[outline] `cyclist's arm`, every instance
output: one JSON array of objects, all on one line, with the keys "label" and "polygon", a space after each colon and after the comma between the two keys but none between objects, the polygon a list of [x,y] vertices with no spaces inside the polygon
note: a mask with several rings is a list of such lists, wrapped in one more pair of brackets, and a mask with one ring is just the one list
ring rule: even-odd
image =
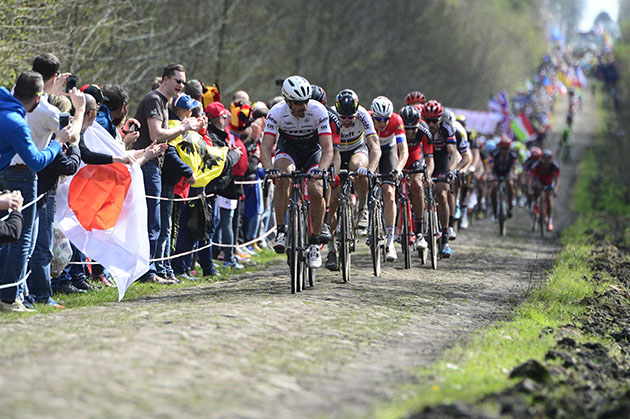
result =
[{"label": "cyclist's arm", "polygon": [[458,151],[457,150],[456,144],[447,143],[447,151],[449,155],[450,159],[449,160],[449,171],[454,172],[457,167],[458,164],[461,159],[461,157]]},{"label": "cyclist's arm", "polygon": [[339,173],[341,162],[340,150],[339,147],[337,147],[333,146],[333,165],[335,173]]},{"label": "cyclist's arm", "polygon": [[376,134],[370,134],[366,136],[365,140],[368,146],[369,150],[369,161],[368,168],[372,173],[376,173],[381,156],[381,152],[379,140]]},{"label": "cyclist's arm", "polygon": [[405,166],[408,158],[409,152],[408,153],[407,141],[397,142],[398,159],[398,163],[396,167],[397,172],[401,172]]},{"label": "cyclist's arm", "polygon": [[428,178],[427,181],[430,181],[433,175],[434,169],[434,159],[431,157],[425,157],[425,161],[427,168],[427,174]]},{"label": "cyclist's arm", "polygon": [[319,140],[322,151],[322,153],[319,165],[319,170],[328,170],[333,159],[333,152],[332,135],[329,133],[323,133],[319,135]]},{"label": "cyclist's arm", "polygon": [[462,158],[457,167],[458,167],[459,171],[461,172],[465,172],[471,164],[472,160],[472,154],[470,150],[471,149],[466,149],[463,154],[461,154]]},{"label": "cyclist's arm", "polygon": [[276,135],[266,134],[263,137],[261,145],[261,155],[260,159],[263,167],[265,170],[269,170],[273,168],[272,156],[272,152],[276,141]]}]

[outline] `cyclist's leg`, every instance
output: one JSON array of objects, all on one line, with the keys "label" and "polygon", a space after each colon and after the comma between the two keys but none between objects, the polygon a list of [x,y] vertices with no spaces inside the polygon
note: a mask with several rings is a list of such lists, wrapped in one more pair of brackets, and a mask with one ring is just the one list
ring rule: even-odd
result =
[{"label": "cyclist's leg", "polygon": [[[395,184],[393,180],[385,179],[382,185],[383,208],[385,223],[386,233],[386,248],[392,244],[394,239],[394,230],[396,215]],[[379,161],[379,172],[382,174],[388,174],[395,168],[398,163],[398,158],[397,153],[393,147],[388,149],[381,149],[382,151],[381,157]]]},{"label": "cyclist's leg", "polygon": [[512,178],[508,178],[506,182],[507,189],[508,211],[508,215],[511,217],[512,214],[514,194],[515,188],[514,184],[514,180]]},{"label": "cyclist's leg", "polygon": [[[312,239],[318,237],[321,232],[322,225],[324,220],[326,206],[323,194],[323,180],[308,179],[307,183],[307,187],[310,204],[309,209],[309,214],[311,222],[312,232]],[[317,150],[313,151],[303,164],[301,162],[301,171],[306,172],[310,172],[318,168],[321,157],[321,149],[318,148]]]},{"label": "cyclist's leg", "polygon": [[547,211],[548,221],[548,225],[553,226],[553,219],[552,214],[553,216],[553,190],[546,190],[544,191],[545,195],[544,197],[546,200]]},{"label": "cyclist's leg", "polygon": [[496,219],[497,215],[497,194],[498,182],[494,181],[491,184],[490,191],[490,195],[492,207],[492,213],[494,218]]},{"label": "cyclist's leg", "polygon": [[[358,176],[354,182],[355,191],[359,202],[358,206],[359,208],[359,214],[358,227],[367,228],[367,211],[366,204],[368,189],[368,180],[366,177]],[[349,162],[349,170],[355,172],[360,168],[367,168],[369,160],[368,156],[369,152],[367,146],[363,145],[352,151],[352,152]]]},{"label": "cyclist's leg", "polygon": [[436,182],[435,189],[436,187],[436,200],[438,204],[438,216],[442,229],[443,235],[443,239],[447,238],[447,234],[446,234],[450,212],[449,205],[449,184],[446,182]]},{"label": "cyclist's leg", "polygon": [[425,205],[424,197],[423,178],[423,173],[417,173],[410,176],[410,194],[413,210],[415,217],[416,223],[415,227],[415,231],[419,232],[423,230],[421,228],[424,214],[423,212]]},{"label": "cyclist's leg", "polygon": [[[289,195],[291,180],[285,178],[276,180],[274,195],[274,205],[276,217],[276,222],[278,229],[284,231],[284,227],[286,223],[286,216],[289,200]],[[278,169],[283,173],[290,173],[295,170],[295,164],[292,156],[286,153],[279,153],[276,157],[274,164],[274,168]]]}]

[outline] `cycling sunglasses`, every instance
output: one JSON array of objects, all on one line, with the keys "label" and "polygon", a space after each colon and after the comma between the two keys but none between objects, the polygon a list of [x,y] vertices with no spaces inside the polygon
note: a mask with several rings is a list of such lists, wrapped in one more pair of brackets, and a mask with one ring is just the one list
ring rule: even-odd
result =
[{"label": "cycling sunglasses", "polygon": [[386,117],[374,116],[373,114],[373,118],[375,121],[382,122],[386,122],[390,120],[390,117]]},{"label": "cycling sunglasses", "polygon": [[438,123],[440,121],[439,118],[430,118],[428,119],[424,119],[424,121],[428,124]]},{"label": "cycling sunglasses", "polygon": [[339,115],[339,118],[345,120],[351,120],[355,118],[357,116],[355,115]]},{"label": "cycling sunglasses", "polygon": [[290,100],[290,102],[291,104],[299,106],[307,104],[310,101],[308,100],[301,100],[303,101],[295,100]]}]

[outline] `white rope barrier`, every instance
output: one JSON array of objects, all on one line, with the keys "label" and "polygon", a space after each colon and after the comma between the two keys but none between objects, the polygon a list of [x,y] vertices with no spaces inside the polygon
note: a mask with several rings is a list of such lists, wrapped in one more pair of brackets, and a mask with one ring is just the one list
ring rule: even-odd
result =
[{"label": "white rope barrier", "polygon": [[25,282],[30,275],[31,271],[29,270],[24,277],[17,282],[8,284],[0,285],[0,289],[4,289],[16,286],[18,286]]},{"label": "white rope barrier", "polygon": [[[33,205],[43,198],[45,195],[45,193],[41,193],[37,198],[23,206],[21,211],[23,211],[29,207]],[[0,219],[0,221],[6,221],[9,217],[11,212],[4,217]]]},{"label": "white rope barrier", "polygon": [[[265,233],[258,237],[245,243],[241,244],[237,244],[231,245],[211,242],[206,245],[199,248],[166,257],[151,259],[150,258],[149,262],[155,262],[175,259],[175,258],[192,254],[208,248],[212,246],[221,247],[223,248],[228,247],[236,248],[239,247],[246,247],[263,239],[267,237],[277,230],[275,226],[269,230]],[[93,262],[69,262],[68,265],[95,265],[100,263],[92,261]]]}]

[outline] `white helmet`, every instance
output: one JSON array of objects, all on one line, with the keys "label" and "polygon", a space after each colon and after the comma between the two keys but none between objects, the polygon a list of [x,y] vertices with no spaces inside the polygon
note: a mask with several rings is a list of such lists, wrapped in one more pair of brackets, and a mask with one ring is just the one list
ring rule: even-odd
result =
[{"label": "white helmet", "polygon": [[393,105],[391,101],[387,97],[383,96],[377,96],[372,102],[371,107],[372,112],[373,110],[373,115],[378,117],[387,118],[391,117],[393,110]]},{"label": "white helmet", "polygon": [[309,82],[304,78],[300,76],[294,75],[289,77],[284,80],[282,88],[282,94],[285,98],[289,100],[302,101],[308,101],[311,97],[311,86]]}]

